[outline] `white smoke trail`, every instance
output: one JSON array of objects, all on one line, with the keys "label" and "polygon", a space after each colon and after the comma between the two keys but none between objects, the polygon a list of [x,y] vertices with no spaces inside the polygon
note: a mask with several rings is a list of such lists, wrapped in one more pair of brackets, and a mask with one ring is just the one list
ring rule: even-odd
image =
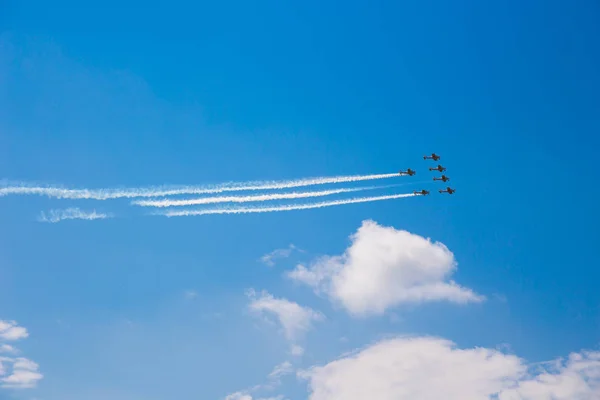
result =
[{"label": "white smoke trail", "polygon": [[102,213],[98,213],[94,210],[90,212],[83,211],[78,208],[69,208],[62,210],[50,210],[49,215],[47,215],[43,212],[41,212],[39,219],[40,222],[44,222],[55,223],[63,220],[74,219],[92,220],[99,219],[103,219],[110,218],[111,215]]},{"label": "white smoke trail", "polygon": [[347,176],[309,178],[286,181],[253,182],[224,184],[213,186],[154,187],[146,188],[102,189],[71,189],[56,187],[48,187],[19,185],[0,188],[0,197],[10,195],[39,195],[62,199],[86,199],[103,200],[121,198],[156,197],[189,194],[212,194],[225,192],[238,191],[284,189],[316,185],[342,183],[392,178],[404,175],[397,173],[390,173],[386,174],[357,175]]},{"label": "white smoke trail", "polygon": [[328,207],[341,205],[388,200],[417,196],[411,193],[409,194],[401,194],[381,196],[357,198],[316,203],[302,204],[296,204],[268,207],[219,208],[217,209],[193,210],[171,211],[159,211],[152,214],[163,215],[168,217],[181,216],[192,216],[214,214],[232,214],[255,213],[261,213],[287,211],[301,210]]},{"label": "white smoke trail", "polygon": [[134,200],[130,204],[146,207],[161,207],[159,208],[170,207],[185,206],[231,202],[232,203],[260,202],[276,200],[295,199],[327,196],[336,194],[379,189],[394,187],[400,185],[383,185],[381,186],[376,186],[353,188],[346,188],[318,191],[265,194],[245,196],[226,196],[210,197],[190,199],[180,199],[140,200]]}]

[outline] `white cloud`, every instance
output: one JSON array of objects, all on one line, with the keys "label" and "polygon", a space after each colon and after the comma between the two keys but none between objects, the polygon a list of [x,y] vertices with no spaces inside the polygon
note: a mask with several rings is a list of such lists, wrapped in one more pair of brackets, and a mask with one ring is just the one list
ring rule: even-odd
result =
[{"label": "white cloud", "polygon": [[18,350],[14,347],[10,345],[6,344],[1,344],[0,347],[0,353],[9,354],[14,354],[18,352]]},{"label": "white cloud", "polygon": [[458,303],[481,302],[484,298],[448,279],[457,267],[454,256],[445,245],[402,230],[380,226],[375,221],[364,221],[356,233],[351,236],[352,244],[341,256],[327,256],[316,259],[308,268],[300,264],[286,276],[313,287],[316,293],[325,293],[334,301],[339,303],[354,315],[383,314],[387,309],[405,303],[417,303],[429,301],[448,301]]},{"label": "white cloud", "polygon": [[6,373],[5,365],[7,362],[12,364],[13,360],[13,359],[5,357],[0,357],[0,376],[4,376]]},{"label": "white cloud", "polygon": [[297,249],[293,244],[289,244],[288,248],[281,249],[277,249],[261,257],[261,261],[265,264],[271,267],[275,265],[274,260],[282,258],[286,258],[290,256],[292,252]]},{"label": "white cloud", "polygon": [[241,392],[235,392],[225,397],[225,400],[252,400],[252,396],[248,394]]},{"label": "white cloud", "polygon": [[13,365],[13,369],[17,369],[31,371],[35,371],[39,369],[39,365],[36,363],[28,359],[24,358],[17,358],[14,363]]},{"label": "white cloud", "polygon": [[28,333],[26,328],[18,326],[17,321],[12,321],[0,320],[0,339],[12,341],[23,339],[28,337]]},{"label": "white cloud", "polygon": [[[39,371],[39,365],[31,360],[24,358],[18,358],[13,360],[12,361],[12,372],[7,376],[0,379],[1,384],[3,388],[21,389],[32,388],[36,386],[37,382],[43,378],[43,375]],[[7,374],[4,370],[2,374],[3,375]]]},{"label": "white cloud", "polygon": [[236,392],[225,397],[225,400],[285,400],[285,397],[282,395],[277,395],[279,396],[265,398],[265,397],[258,398],[254,398],[250,395],[246,393],[242,392]]},{"label": "white cloud", "polygon": [[186,290],[184,293],[184,297],[188,300],[193,300],[197,298],[198,297],[198,293],[196,291],[192,290]]},{"label": "white cloud", "polygon": [[324,315],[307,307],[303,307],[296,303],[283,298],[279,299],[264,291],[259,295],[252,289],[247,292],[247,294],[251,300],[249,307],[252,311],[262,314],[271,314],[275,316],[283,328],[286,338],[291,341],[298,339],[300,335],[311,329],[313,321],[320,321],[325,319]]},{"label": "white cloud", "polygon": [[255,385],[254,387],[233,393],[225,397],[225,400],[283,400],[284,396],[281,395],[273,397],[265,397],[255,398],[250,394],[260,391],[271,391],[281,384],[281,378],[294,372],[294,369],[291,363],[286,361],[276,366],[268,376],[268,382],[265,384]]},{"label": "white cloud", "polygon": [[580,353],[571,353],[567,360],[559,360],[546,364],[546,368],[536,373],[531,373],[527,378],[520,381],[517,387],[505,390],[499,396],[499,400],[577,400],[600,399],[600,352],[585,351]]},{"label": "white cloud", "polygon": [[277,381],[282,377],[290,374],[293,372],[293,368],[292,364],[288,361],[286,361],[281,364],[277,365],[269,375],[268,378],[273,380],[277,380]]},{"label": "white cloud", "polygon": [[290,350],[290,354],[297,357],[302,356],[304,353],[304,348],[298,345],[295,344],[291,346]]},{"label": "white cloud", "polygon": [[600,399],[600,352],[590,352],[572,354],[567,362],[557,361],[551,369],[536,370],[517,356],[505,354],[497,350],[484,348],[458,349],[452,342],[437,338],[421,337],[417,338],[398,338],[382,341],[353,354],[320,367],[315,367],[297,374],[309,381],[310,400],[332,400],[336,399],[355,400],[371,399],[386,400],[436,400],[440,399],[451,400],[585,400]]},{"label": "white cloud", "polygon": [[[4,357],[0,357],[0,387],[5,388],[18,389],[35,387],[38,381],[44,377],[39,372],[39,365],[29,359],[21,357],[16,358]],[[29,335],[26,329],[18,325],[16,321],[0,320],[0,340],[11,341],[16,341],[22,339],[27,338]],[[19,349],[5,343],[0,343],[0,353],[17,354]]]},{"label": "white cloud", "polygon": [[66,209],[50,210],[49,215],[47,215],[43,212],[41,212],[39,219],[40,222],[44,222],[55,223],[63,220],[76,219],[89,220],[104,219],[112,217],[111,214],[99,213],[94,210],[90,212],[88,211],[83,211],[78,208],[68,208]]}]

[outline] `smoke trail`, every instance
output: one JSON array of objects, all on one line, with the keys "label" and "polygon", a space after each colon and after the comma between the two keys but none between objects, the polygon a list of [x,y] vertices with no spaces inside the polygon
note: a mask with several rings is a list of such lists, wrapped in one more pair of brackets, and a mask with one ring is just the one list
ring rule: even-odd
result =
[{"label": "smoke trail", "polygon": [[256,207],[252,208],[248,207],[240,208],[226,208],[199,210],[165,211],[155,212],[154,215],[163,215],[168,217],[181,216],[192,216],[214,214],[232,214],[255,213],[261,213],[287,211],[311,209],[358,203],[388,200],[416,196],[412,194],[401,194],[381,196],[357,198],[316,203],[302,204],[296,204],[268,207]]},{"label": "smoke trail", "polygon": [[48,187],[19,185],[0,188],[0,197],[10,195],[39,195],[62,199],[86,199],[103,200],[121,198],[156,197],[189,194],[212,194],[225,192],[240,191],[282,189],[316,185],[342,183],[383,179],[402,176],[398,173],[390,173],[386,174],[357,175],[347,176],[307,178],[287,181],[268,181],[224,184],[212,186],[151,187],[147,188],[101,189],[71,189],[56,187]]},{"label": "smoke trail", "polygon": [[319,191],[266,194],[245,196],[224,196],[189,199],[180,199],[174,200],[170,199],[152,200],[133,200],[131,204],[147,207],[158,207],[162,208],[166,207],[198,205],[230,202],[233,203],[260,202],[276,200],[293,199],[328,196],[336,194],[388,188],[401,185],[383,185],[381,186],[376,186],[353,188],[345,188]]},{"label": "smoke trail", "polygon": [[90,212],[80,210],[79,208],[69,208],[62,210],[50,210],[49,215],[47,215],[43,212],[41,212],[39,219],[40,222],[44,222],[55,223],[63,220],[74,219],[91,220],[111,218],[113,216],[109,214],[98,213],[94,210]]}]

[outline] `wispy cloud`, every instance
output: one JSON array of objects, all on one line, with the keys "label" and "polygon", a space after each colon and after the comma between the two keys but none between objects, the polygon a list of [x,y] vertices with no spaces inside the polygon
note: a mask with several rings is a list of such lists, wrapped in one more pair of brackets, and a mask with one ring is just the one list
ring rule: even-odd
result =
[{"label": "wispy cloud", "polygon": [[99,213],[94,210],[90,212],[86,211],[83,211],[78,208],[68,208],[66,209],[50,210],[48,214],[41,212],[40,216],[38,220],[41,222],[56,223],[65,220],[76,219],[89,220],[104,219],[113,217],[111,214]]},{"label": "wispy cloud", "polygon": [[352,188],[344,188],[320,191],[300,192],[282,193],[266,194],[243,196],[223,196],[188,199],[171,199],[149,200],[135,200],[130,204],[146,207],[157,207],[161,208],[170,207],[224,203],[235,203],[258,202],[316,197],[320,197],[338,194],[355,192],[393,187],[398,185],[375,186]]},{"label": "wispy cloud", "polygon": [[194,186],[134,188],[127,188],[119,189],[115,188],[99,189],[73,189],[58,187],[28,185],[24,183],[0,186],[0,197],[10,195],[38,195],[62,199],[87,199],[102,200],[122,198],[157,197],[190,194],[210,194],[239,191],[285,189],[315,185],[332,184],[363,181],[385,179],[402,176],[396,172],[386,174],[355,175],[345,176],[308,178],[283,181],[266,181],[234,183],[227,183],[210,186]]},{"label": "wispy cloud", "polygon": [[263,397],[253,397],[253,393],[267,391],[271,391],[281,385],[281,378],[294,372],[294,367],[288,360],[274,367],[274,368],[267,378],[267,383],[263,384],[259,384],[247,389],[230,394],[225,397],[225,400],[283,400],[286,398],[282,395]]},{"label": "wispy cloud", "polygon": [[197,298],[199,293],[194,290],[186,290],[184,293],[184,297],[188,300],[193,300]]},{"label": "wispy cloud", "polygon": [[275,265],[274,259],[276,259],[289,257],[293,251],[298,249],[294,244],[290,244],[287,248],[277,249],[261,257],[261,261],[265,264],[271,267]]},{"label": "wispy cloud", "polygon": [[276,298],[264,291],[259,294],[252,289],[246,292],[251,301],[249,305],[250,310],[262,314],[268,314],[273,315],[277,318],[283,329],[285,335],[288,340],[293,341],[312,327],[312,323],[316,321],[322,321],[326,318],[323,314],[308,307],[303,307],[296,303],[283,298]]},{"label": "wispy cloud", "polygon": [[356,198],[317,203],[284,205],[268,207],[252,207],[230,208],[204,209],[197,210],[165,211],[158,211],[153,214],[157,215],[164,215],[168,217],[185,216],[194,216],[214,214],[233,214],[256,213],[278,212],[285,211],[301,210],[328,207],[351,204],[378,201],[389,200],[416,196],[412,194],[401,194],[380,196]]},{"label": "wispy cloud", "polygon": [[291,374],[293,372],[293,368],[292,364],[288,361],[286,361],[276,366],[273,370],[269,375],[268,378],[277,381],[279,381],[281,377]]},{"label": "wispy cloud", "polygon": [[292,356],[299,357],[303,355],[305,350],[304,349],[303,347],[295,344],[293,345],[292,345],[290,349],[290,353]]}]

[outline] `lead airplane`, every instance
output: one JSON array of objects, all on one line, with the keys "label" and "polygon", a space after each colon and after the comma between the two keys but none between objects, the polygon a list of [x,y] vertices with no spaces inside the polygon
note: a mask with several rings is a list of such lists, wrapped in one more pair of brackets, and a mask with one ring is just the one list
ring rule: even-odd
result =
[{"label": "lead airplane", "polygon": [[437,180],[445,182],[451,179],[444,175],[440,176],[442,177],[434,177],[433,180],[435,181],[439,181]]},{"label": "lead airplane", "polygon": [[428,155],[423,156],[423,158],[424,160],[431,159],[435,161],[439,160],[440,158],[440,156],[439,156],[434,153],[432,153],[431,156],[426,156]]},{"label": "lead airplane", "polygon": [[436,171],[443,172],[447,169],[446,168],[440,165],[439,165],[435,168],[431,168],[430,166],[429,171]]},{"label": "lead airplane", "polygon": [[453,194],[455,191],[456,190],[449,187],[448,187],[444,190],[439,190],[439,193],[444,193],[444,192],[449,194]]},{"label": "lead airplane", "polygon": [[428,195],[430,192],[426,190],[421,190],[423,191],[414,191],[413,193],[416,195]]},{"label": "lead airplane", "polygon": [[410,169],[409,167],[406,171],[399,171],[399,174],[402,175],[407,175],[411,176],[415,175],[416,172],[415,171]]}]

